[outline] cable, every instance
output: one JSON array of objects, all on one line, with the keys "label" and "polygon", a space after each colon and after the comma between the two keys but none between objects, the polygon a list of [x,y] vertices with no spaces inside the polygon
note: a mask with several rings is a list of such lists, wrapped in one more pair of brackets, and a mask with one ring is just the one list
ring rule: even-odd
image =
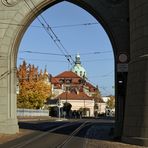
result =
[{"label": "cable", "polygon": [[[97,54],[108,53],[112,53],[112,51],[95,51],[93,52],[81,53],[80,54],[80,55],[84,55]],[[88,49],[87,48],[87,50],[88,50]]]},{"label": "cable", "polygon": [[106,77],[113,76],[113,71],[111,71],[111,72],[103,75],[97,76],[88,76],[91,78],[101,78],[102,76],[102,78]]},{"label": "cable", "polygon": [[[74,24],[64,25],[52,26],[50,27],[55,29],[56,28],[63,28],[74,27],[85,26],[89,26],[99,24],[97,23],[93,22],[95,23],[91,22],[87,22],[89,23]],[[10,25],[21,26],[26,26],[22,24],[12,23],[0,22],[0,24]],[[43,26],[35,25],[30,25],[30,27],[39,28],[43,28]]]},{"label": "cable", "polygon": [[[62,61],[58,60],[60,61],[56,60],[52,60],[42,59],[35,59],[27,58],[26,60],[36,61],[40,61],[40,62],[44,61],[45,63],[45,61],[50,62],[63,62],[67,63],[67,61]],[[20,58],[22,57],[18,58],[21,60],[25,60],[25,58]]]},{"label": "cable", "polygon": [[98,87],[104,90],[105,93],[106,91],[106,93],[111,95],[112,93],[109,91],[105,89],[107,88],[103,87]]},{"label": "cable", "polygon": [[82,61],[86,63],[86,62],[90,62],[103,61],[109,61],[114,59],[108,59],[110,58],[106,59],[100,59],[88,60],[86,60]]},{"label": "cable", "polygon": [[[40,16],[44,22],[43,24],[42,22],[39,18],[38,16],[37,19],[43,27],[47,33],[54,42],[55,44],[65,57],[70,64],[73,65],[71,64],[75,62],[74,61],[70,55],[69,53],[68,55],[68,52],[59,39],[55,33],[49,25],[42,15],[40,15]],[[32,13],[36,13],[34,11],[27,2],[26,0],[24,0],[24,1],[30,9],[32,11],[34,12]],[[30,0],[30,1],[33,5],[35,8],[36,9],[38,10],[33,2]],[[64,51],[60,48],[62,47],[64,50]],[[47,25],[46,27],[44,24],[44,23]],[[64,52],[65,50],[66,54]],[[71,58],[72,62],[70,60]]]},{"label": "cable", "polygon": [[[85,62],[90,62],[103,61],[109,61],[113,59],[95,59],[97,60],[92,60],[82,61]],[[58,60],[53,60],[39,59],[28,59],[28,60],[41,61],[47,61],[54,62]],[[23,59],[25,58],[18,58],[22,60]],[[65,61],[60,61],[63,62],[67,62]],[[62,56],[64,55],[59,55]],[[42,52],[42,54],[43,54],[43,53]],[[46,53],[45,52],[45,54],[46,54]]]},{"label": "cable", "polygon": [[19,51],[22,52],[34,54],[39,54],[52,55],[59,56],[63,56],[63,54],[59,54],[46,52],[39,52],[27,51]]},{"label": "cable", "polygon": [[[51,31],[55,38],[55,42],[58,42],[64,50],[66,54],[65,55],[65,56],[70,63],[71,63],[70,60],[71,59],[74,64],[74,61],[72,57],[68,52],[67,50],[61,42],[57,35],[55,33],[45,19],[41,13],[40,15],[41,17],[47,26],[47,31],[49,29]],[[34,3],[33,4],[32,0],[30,0],[33,5],[35,8],[36,9],[38,10]],[[69,58],[70,58],[70,59],[69,60]]]},{"label": "cable", "polygon": [[89,23],[75,24],[68,25],[64,25],[54,26],[50,28],[66,28],[64,27],[68,28],[66,27],[72,27],[85,26],[95,25],[99,23],[96,22],[92,23],[94,22],[89,22]]},{"label": "cable", "polygon": [[[35,52],[28,50],[23,50],[19,52],[24,52],[34,54],[45,54],[52,55],[63,56],[63,54],[52,53],[46,52]],[[86,55],[95,54],[96,55],[97,54],[110,53],[113,51],[102,51],[100,52],[91,52],[81,53],[79,54],[85,56]],[[70,55],[75,55],[73,54],[72,54]],[[64,56],[65,56],[65,55],[64,54]]]}]

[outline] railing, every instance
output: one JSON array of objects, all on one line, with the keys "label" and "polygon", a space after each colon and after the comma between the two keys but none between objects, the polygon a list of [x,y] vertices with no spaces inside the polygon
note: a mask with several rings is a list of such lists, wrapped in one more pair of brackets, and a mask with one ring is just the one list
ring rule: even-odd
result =
[{"label": "railing", "polygon": [[49,110],[33,109],[22,109],[18,108],[17,111],[17,116],[49,116]]}]

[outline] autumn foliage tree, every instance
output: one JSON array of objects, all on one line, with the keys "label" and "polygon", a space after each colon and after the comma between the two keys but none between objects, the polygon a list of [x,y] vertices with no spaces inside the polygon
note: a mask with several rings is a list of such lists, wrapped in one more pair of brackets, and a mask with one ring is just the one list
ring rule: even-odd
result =
[{"label": "autumn foliage tree", "polygon": [[50,98],[51,94],[51,86],[49,82],[48,83],[49,77],[45,69],[44,74],[42,71],[38,72],[38,68],[37,68],[33,65],[27,65],[27,64],[24,60],[22,64],[23,65],[20,65],[17,71],[17,76],[19,83],[19,93],[17,96],[17,107],[20,108],[28,108],[37,109],[42,108],[47,99]]},{"label": "autumn foliage tree", "polygon": [[108,99],[107,103],[107,107],[111,109],[114,109],[115,107],[115,97],[111,95],[110,97],[109,95],[110,99]]}]

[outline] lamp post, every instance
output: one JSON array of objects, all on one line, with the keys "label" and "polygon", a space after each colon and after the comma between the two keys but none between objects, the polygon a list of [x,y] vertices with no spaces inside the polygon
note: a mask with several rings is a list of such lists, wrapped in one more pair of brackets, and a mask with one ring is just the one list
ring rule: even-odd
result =
[{"label": "lamp post", "polygon": [[[80,86],[82,86],[82,91],[85,92],[84,90],[84,86],[86,82],[85,77],[84,75],[83,77],[80,81]],[[83,95],[82,97],[84,101],[84,110],[83,108],[84,118],[86,115],[86,111],[85,100],[85,96]]]},{"label": "lamp post", "polygon": [[58,105],[59,117],[59,122],[61,119],[61,111],[60,110],[61,104],[60,97],[58,102],[57,106]]},{"label": "lamp post", "polygon": [[66,86],[66,104],[67,102],[67,96],[68,88]]},{"label": "lamp post", "polygon": [[85,97],[83,97],[84,101],[84,118],[86,116],[86,112],[85,105]]}]

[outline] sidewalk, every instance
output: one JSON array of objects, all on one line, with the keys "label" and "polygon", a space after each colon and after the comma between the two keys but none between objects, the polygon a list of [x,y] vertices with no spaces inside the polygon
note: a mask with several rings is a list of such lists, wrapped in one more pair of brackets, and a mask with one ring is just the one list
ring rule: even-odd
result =
[{"label": "sidewalk", "polygon": [[0,144],[3,144],[9,141],[16,140],[14,139],[20,138],[33,132],[32,130],[23,129],[19,129],[19,133],[13,134],[14,135],[6,134],[0,134]]},{"label": "sidewalk", "polygon": [[[23,136],[31,134],[31,133],[35,131],[27,129],[19,129],[19,133],[13,134],[14,135],[8,134],[0,134],[0,144],[3,144],[9,141],[15,140],[15,139],[23,137]],[[23,122],[28,121],[32,122],[33,121],[44,121],[42,120],[49,121],[56,121],[58,118],[47,116],[34,116],[30,117],[32,116],[27,117],[29,116],[24,117],[18,116],[17,119],[18,117],[18,121]],[[66,121],[68,119],[64,119],[63,117],[62,121]]]},{"label": "sidewalk", "polygon": [[99,140],[87,139],[86,148],[148,148],[146,147],[138,146],[134,145],[126,144],[118,142],[110,141]]},{"label": "sidewalk", "polygon": [[[131,145],[118,142],[112,141],[98,140],[90,139],[86,139],[85,146],[85,148],[146,148],[146,147]],[[23,136],[27,135],[33,132],[34,131],[24,129],[20,129],[20,132],[18,134],[12,135],[3,135],[5,134],[1,135],[0,133],[0,144],[3,144],[7,142],[15,139],[20,138]]]},{"label": "sidewalk", "polygon": [[111,133],[110,132],[110,127],[101,126],[101,127],[96,126],[92,126],[87,132],[86,137],[87,137],[85,141],[86,141],[85,144],[85,148],[147,148],[145,147],[139,146],[127,144],[115,141]]},{"label": "sidewalk", "polygon": [[25,116],[23,117],[21,116],[16,117],[18,118],[18,121],[32,121],[45,120],[50,120],[48,119],[53,120],[54,120],[54,118],[49,116]]}]

